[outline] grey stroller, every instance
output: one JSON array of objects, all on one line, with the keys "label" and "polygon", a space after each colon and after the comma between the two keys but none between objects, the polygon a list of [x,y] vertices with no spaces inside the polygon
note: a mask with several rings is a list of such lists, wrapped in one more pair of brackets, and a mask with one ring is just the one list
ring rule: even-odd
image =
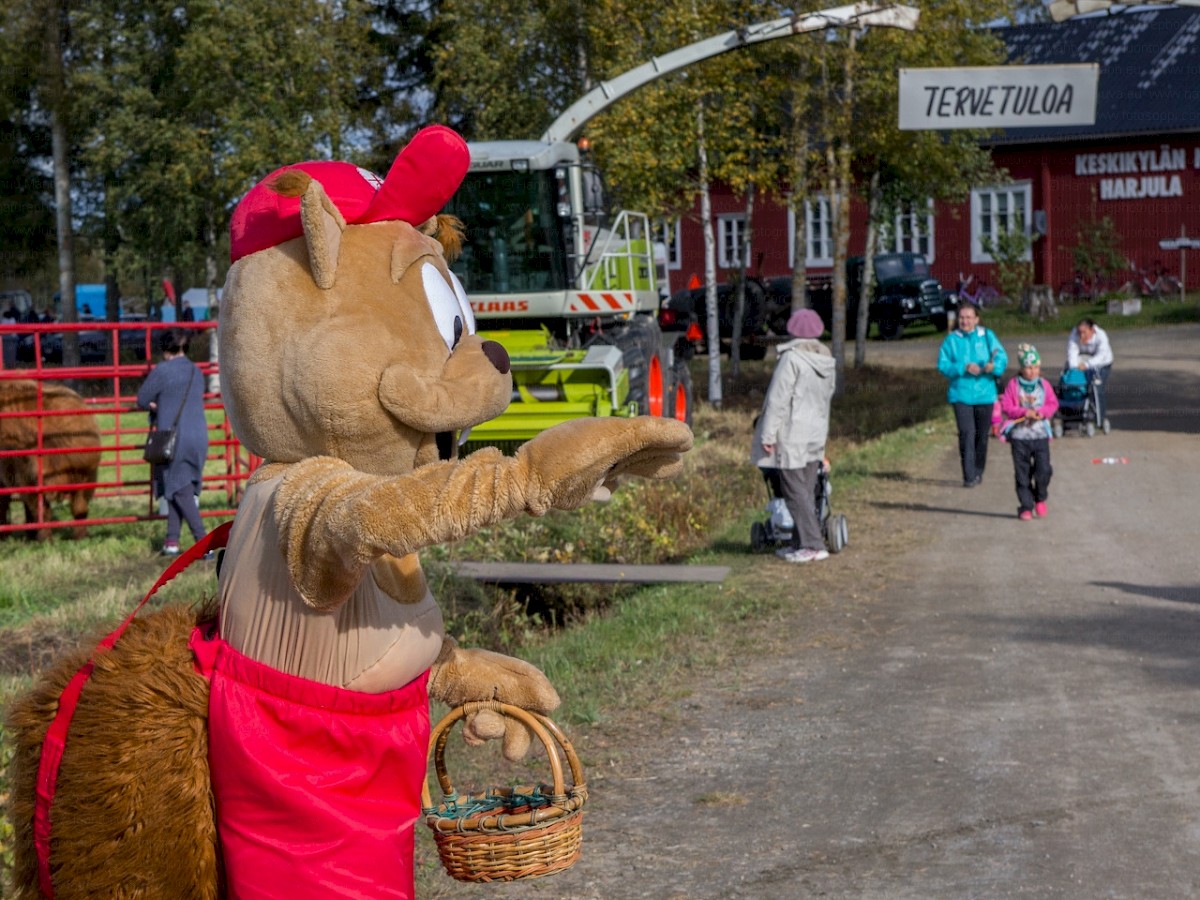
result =
[{"label": "grey stroller", "polygon": [[[783,499],[778,469],[764,467],[762,471],[769,497],[766,509],[767,520],[753,523],[751,527],[751,546],[754,551],[762,551],[792,540],[795,530],[795,525]],[[818,518],[828,550],[832,553],[838,553],[848,545],[848,522],[845,515],[832,513],[830,502],[832,488],[827,470],[821,466],[818,475],[814,499]]]}]

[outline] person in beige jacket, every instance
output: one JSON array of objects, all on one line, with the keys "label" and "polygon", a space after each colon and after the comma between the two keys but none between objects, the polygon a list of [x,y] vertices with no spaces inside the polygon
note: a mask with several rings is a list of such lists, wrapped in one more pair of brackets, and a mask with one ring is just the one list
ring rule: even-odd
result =
[{"label": "person in beige jacket", "polygon": [[805,563],[829,558],[814,502],[819,469],[824,463],[829,426],[831,402],[836,384],[836,365],[828,349],[817,340],[825,329],[820,317],[812,310],[804,309],[792,313],[786,329],[794,339],[778,346],[778,359],[755,431],[752,461],[763,469],[778,469],[781,494],[796,526],[796,532],[791,545],[776,551],[780,558],[792,563]]}]

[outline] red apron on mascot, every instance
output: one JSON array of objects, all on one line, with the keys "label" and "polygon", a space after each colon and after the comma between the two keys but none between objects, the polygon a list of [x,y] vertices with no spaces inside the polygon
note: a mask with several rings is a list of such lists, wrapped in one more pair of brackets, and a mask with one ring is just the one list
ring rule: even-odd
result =
[{"label": "red apron on mascot", "polygon": [[199,671],[211,680],[209,715],[209,756],[224,869],[231,898],[369,897],[374,898],[412,898],[413,826],[420,812],[420,780],[425,772],[429,727],[426,675],[397,690],[376,695],[350,691],[288,675],[247,658],[209,631],[195,630],[191,643]]},{"label": "red apron on mascot", "polygon": [[[302,900],[306,898],[413,898],[413,826],[420,812],[420,795],[430,731],[426,673],[398,690],[376,694],[350,691],[292,676],[246,658],[218,637],[215,624],[194,629],[189,643],[197,672],[209,680],[209,761],[228,900]],[[91,661],[79,671],[64,694],[44,745],[39,770],[35,831],[41,894],[52,899],[50,815],[59,767],[76,704],[93,667]],[[124,622],[98,645],[97,654],[112,648],[150,597],[207,551],[226,545],[229,522],[210,533],[170,566]]]}]

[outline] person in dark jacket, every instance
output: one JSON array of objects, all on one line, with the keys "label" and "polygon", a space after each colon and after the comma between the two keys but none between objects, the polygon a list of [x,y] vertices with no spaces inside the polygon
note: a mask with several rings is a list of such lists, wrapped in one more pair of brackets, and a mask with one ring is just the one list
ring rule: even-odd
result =
[{"label": "person in dark jacket", "polygon": [[173,458],[156,472],[156,479],[167,507],[167,531],[162,554],[171,557],[180,553],[179,540],[182,521],[186,521],[195,541],[207,534],[199,512],[197,499],[202,488],[202,476],[208,448],[208,430],[204,407],[204,376],[187,356],[188,333],[180,330],[169,330],[162,333],[159,344],[164,359],[150,373],[137,394],[137,407],[150,411],[159,428],[170,429],[177,420],[177,441]]},{"label": "person in dark jacket", "polygon": [[971,488],[981,483],[985,469],[993,408],[998,396],[996,381],[1007,367],[1007,356],[1003,347],[992,331],[979,324],[979,310],[973,303],[962,302],[958,311],[957,328],[946,336],[939,351],[938,371],[949,380],[948,401],[953,407],[958,431],[960,458],[964,487]]}]

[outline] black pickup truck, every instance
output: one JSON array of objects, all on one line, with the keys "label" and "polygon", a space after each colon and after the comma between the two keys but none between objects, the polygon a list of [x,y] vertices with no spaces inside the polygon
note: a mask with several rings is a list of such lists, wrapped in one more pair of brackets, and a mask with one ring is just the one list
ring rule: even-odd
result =
[{"label": "black pickup truck", "polygon": [[[907,326],[927,323],[944,332],[948,326],[947,297],[940,284],[931,274],[925,257],[921,254],[905,252],[878,254],[874,257],[875,275],[875,290],[869,313],[869,324],[874,324],[880,337],[886,340],[898,339]],[[788,275],[766,280],[768,319],[772,331],[783,327],[790,312],[791,279]],[[807,294],[809,306],[820,315],[829,330],[832,322],[832,280],[829,274],[814,274],[807,278]],[[853,336],[855,331],[864,264],[863,256],[847,260],[847,337]]]}]

